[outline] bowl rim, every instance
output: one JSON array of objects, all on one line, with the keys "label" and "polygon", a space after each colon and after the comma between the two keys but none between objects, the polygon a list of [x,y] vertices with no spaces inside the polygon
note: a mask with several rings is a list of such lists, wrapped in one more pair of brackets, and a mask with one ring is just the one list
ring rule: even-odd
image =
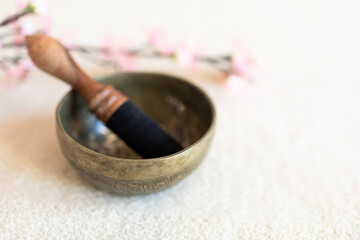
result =
[{"label": "bowl rim", "polygon": [[160,157],[143,159],[144,158],[124,158],[107,155],[96,151],[89,148],[81,144],[68,134],[63,125],[60,116],[60,111],[64,103],[70,96],[70,94],[75,91],[72,89],[67,92],[61,99],[56,108],[56,122],[63,134],[65,134],[68,139],[80,148],[90,152],[101,157],[105,157],[112,160],[121,161],[141,162],[144,163],[151,161],[166,160],[182,155],[201,143],[210,133],[212,133],[215,126],[216,120],[216,112],[215,107],[212,101],[208,95],[201,88],[189,81],[182,77],[177,76],[169,74],[154,72],[146,71],[144,72],[118,72],[94,77],[94,80],[99,81],[105,80],[116,76],[127,75],[147,75],[160,76],[170,78],[174,80],[179,81],[192,86],[193,87],[204,96],[209,105],[213,115],[211,121],[210,125],[204,134],[196,141],[187,147],[180,151],[172,154]]}]

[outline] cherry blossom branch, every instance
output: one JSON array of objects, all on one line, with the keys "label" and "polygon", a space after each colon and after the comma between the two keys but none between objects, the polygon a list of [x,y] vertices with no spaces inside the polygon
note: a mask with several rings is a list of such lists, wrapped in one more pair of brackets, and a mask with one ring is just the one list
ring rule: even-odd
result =
[{"label": "cherry blossom branch", "polygon": [[[194,56],[194,62],[201,62],[212,66],[225,74],[229,74],[232,70],[231,65],[231,55],[213,56],[199,55],[201,56]],[[155,58],[153,59],[160,58],[173,60],[177,56],[173,54],[163,54],[157,51],[151,47],[151,45],[146,46],[148,47],[142,48],[132,48],[124,50],[123,54],[137,57],[138,58]],[[97,47],[91,46],[86,46],[74,46],[68,50],[72,51],[89,54],[98,53],[103,53],[106,48]]]},{"label": "cherry blossom branch", "polygon": [[[177,45],[173,45],[168,42],[164,33],[160,30],[155,29],[147,32],[147,42],[136,46],[129,47],[113,39],[105,39],[101,45],[97,46],[85,46],[76,44],[68,35],[59,37],[59,40],[66,46],[69,51],[76,52],[82,55],[86,55],[86,59],[92,61],[98,65],[108,66],[129,71],[136,68],[136,59],[163,59],[174,60],[183,65],[191,69],[195,69],[197,64],[206,64],[211,67],[218,70],[222,76],[227,77],[226,84],[232,88],[237,87],[254,79],[256,71],[256,65],[253,58],[240,41],[236,41],[233,46],[233,52],[229,54],[211,56],[201,53],[200,48],[194,42],[187,42]],[[8,17],[0,22],[0,27],[9,27],[10,29],[0,35],[0,81],[2,72],[6,74],[5,80],[11,87],[16,82],[23,82],[33,65],[26,54],[24,42],[24,36],[31,34],[47,34],[51,22],[49,16],[45,14],[47,9],[47,0],[31,0],[33,1],[21,5],[19,12]],[[38,21],[36,26],[26,18],[27,14],[34,14]],[[11,50],[11,56],[3,55],[7,50]]]},{"label": "cherry blossom branch", "polygon": [[30,3],[29,6],[26,8],[21,12],[10,16],[5,19],[0,23],[0,27],[6,26],[7,25],[18,20],[19,19],[24,16],[33,13],[35,13],[34,8]]}]

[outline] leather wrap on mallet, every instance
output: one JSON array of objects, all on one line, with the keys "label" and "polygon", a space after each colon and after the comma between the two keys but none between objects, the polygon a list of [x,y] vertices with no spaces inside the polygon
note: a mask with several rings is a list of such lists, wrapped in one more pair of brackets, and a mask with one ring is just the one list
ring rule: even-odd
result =
[{"label": "leather wrap on mallet", "polygon": [[105,86],[91,79],[75,62],[64,47],[56,40],[50,37],[43,35],[26,36],[26,45],[30,57],[36,66],[48,73],[68,83],[82,96],[88,104],[90,111],[94,112],[99,119],[101,120],[129,146],[140,155],[145,158],[154,158],[172,154],[183,149],[182,146],[163,130],[148,116],[124,95],[113,87],[109,85]]}]

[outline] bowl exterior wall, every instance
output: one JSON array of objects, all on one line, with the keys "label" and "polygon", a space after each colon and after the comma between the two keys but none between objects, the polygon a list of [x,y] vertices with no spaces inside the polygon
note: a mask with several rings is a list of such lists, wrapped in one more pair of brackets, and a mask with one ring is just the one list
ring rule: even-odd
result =
[{"label": "bowl exterior wall", "polygon": [[210,129],[206,136],[197,144],[193,147],[188,149],[184,152],[163,158],[143,160],[124,160],[113,158],[109,158],[88,150],[80,145],[65,133],[57,124],[57,134],[61,149],[65,157],[81,176],[89,182],[100,189],[125,195],[135,195],[153,193],[170,187],[182,180],[187,176],[201,163],[209,149],[214,133],[214,128]]},{"label": "bowl exterior wall", "polygon": [[[184,86],[184,90],[181,95],[189,99],[189,89],[203,98],[201,107],[209,110],[211,118],[207,118],[203,125],[195,125],[199,127],[208,126],[210,119],[210,125],[201,138],[183,150],[175,154],[158,158],[150,159],[134,159],[124,158],[107,155],[91,149],[82,144],[71,135],[64,127],[64,122],[69,122],[73,119],[71,114],[61,114],[62,107],[70,105],[64,103],[69,101],[73,93],[68,93],[58,105],[56,113],[56,127],[58,140],[62,151],[65,157],[81,176],[90,183],[100,189],[125,195],[135,195],[152,193],[160,191],[170,187],[182,180],[192,172],[202,161],[209,150],[214,135],[215,127],[215,110],[211,101],[202,91],[194,86],[189,87],[190,83],[173,77],[159,74],[137,73],[123,73],[107,77],[103,77],[101,81],[109,84],[127,78],[127,84],[136,84],[136,80],[139,78],[157,79],[161,78],[167,80],[162,82],[171,86],[171,81],[179,87]],[[68,107],[64,107],[65,113]]]}]

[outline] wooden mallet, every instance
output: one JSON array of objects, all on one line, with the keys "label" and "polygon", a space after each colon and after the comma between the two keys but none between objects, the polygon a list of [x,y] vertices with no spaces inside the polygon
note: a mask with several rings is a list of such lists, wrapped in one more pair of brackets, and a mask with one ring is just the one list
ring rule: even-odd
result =
[{"label": "wooden mallet", "polygon": [[105,86],[91,79],[75,62],[64,47],[56,40],[50,37],[43,35],[31,35],[25,37],[29,56],[37,67],[69,84],[82,96],[88,104],[90,111],[94,112],[98,118],[104,122],[106,126],[119,136],[122,140],[136,152],[144,158],[153,158],[173,154],[183,149],[182,146],[163,130],[148,116],[140,109],[130,101],[127,97],[110,85]]}]

